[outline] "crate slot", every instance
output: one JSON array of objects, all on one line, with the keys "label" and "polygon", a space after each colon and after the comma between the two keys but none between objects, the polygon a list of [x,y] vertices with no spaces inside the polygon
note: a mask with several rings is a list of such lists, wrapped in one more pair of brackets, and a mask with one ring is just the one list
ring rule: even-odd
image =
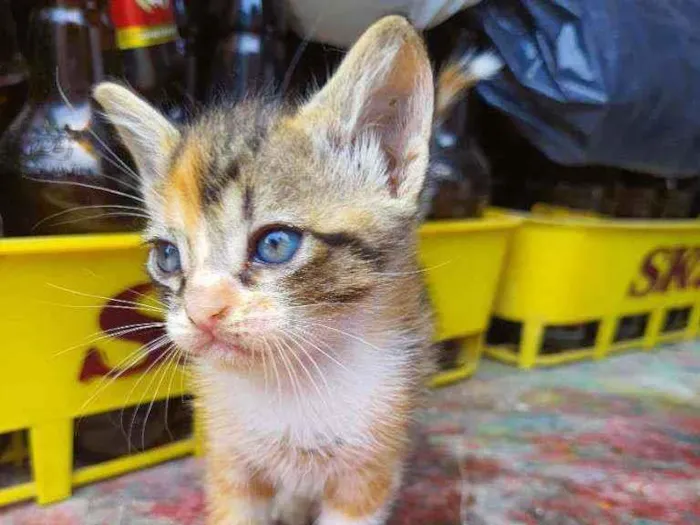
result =
[{"label": "crate slot", "polygon": [[650,314],[646,313],[642,314],[638,314],[621,317],[618,321],[613,343],[631,341],[643,338],[649,322]]},{"label": "crate slot", "polygon": [[663,333],[668,333],[681,331],[686,329],[689,324],[692,307],[688,306],[686,307],[669,309],[666,313],[661,331]]},{"label": "crate slot", "polygon": [[477,369],[483,352],[484,344],[484,337],[482,333],[461,338],[442,341],[436,344],[436,349],[438,352],[438,371],[433,375],[429,381],[429,385],[435,387],[445,386],[471,376]]},{"label": "crate slot", "polygon": [[74,422],[74,469],[81,469],[190,439],[192,435],[192,414],[188,403],[185,399],[177,398],[166,400],[159,400],[152,403],[147,402],[120,409],[83,417]]},{"label": "crate slot", "polygon": [[521,342],[522,332],[522,323],[497,317],[492,317],[487,336],[487,343],[490,345],[498,345],[511,350],[516,351]]},{"label": "crate slot", "polygon": [[27,484],[32,482],[31,467],[29,456],[27,449],[27,435],[26,431],[7,432],[0,434],[0,500],[3,491],[12,488]]},{"label": "crate slot", "polygon": [[589,322],[563,325],[553,325],[545,326],[541,344],[540,353],[544,355],[549,354],[555,354],[567,351],[589,348],[594,346],[598,332],[599,324],[598,320]]},{"label": "crate slot", "polygon": [[444,341],[437,344],[436,346],[438,358],[438,368],[442,371],[455,369],[460,365],[461,343],[457,338],[452,340]]}]

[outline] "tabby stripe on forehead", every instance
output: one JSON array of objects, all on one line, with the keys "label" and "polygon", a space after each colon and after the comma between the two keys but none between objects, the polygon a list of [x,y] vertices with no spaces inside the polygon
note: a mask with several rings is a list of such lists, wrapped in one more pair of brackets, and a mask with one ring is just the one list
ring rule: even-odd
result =
[{"label": "tabby stripe on forehead", "polygon": [[254,154],[258,152],[260,148],[268,133],[267,123],[260,120],[260,116],[258,116],[258,120],[256,122],[254,133],[248,138],[247,142],[248,146]]},{"label": "tabby stripe on forehead", "polygon": [[244,189],[243,198],[243,216],[245,220],[250,221],[252,220],[253,210],[253,201],[252,188],[247,184]]},{"label": "tabby stripe on forehead", "polygon": [[240,174],[239,166],[236,162],[232,162],[223,172],[215,172],[211,167],[208,171],[202,178],[201,202],[203,206],[207,206],[218,203],[221,199],[223,192],[230,183],[238,179]]},{"label": "tabby stripe on forehead", "polygon": [[310,233],[331,247],[346,247],[356,253],[363,259],[373,263],[380,268],[384,263],[384,257],[382,251],[371,247],[358,237],[347,232],[342,232],[326,233],[311,231]]}]

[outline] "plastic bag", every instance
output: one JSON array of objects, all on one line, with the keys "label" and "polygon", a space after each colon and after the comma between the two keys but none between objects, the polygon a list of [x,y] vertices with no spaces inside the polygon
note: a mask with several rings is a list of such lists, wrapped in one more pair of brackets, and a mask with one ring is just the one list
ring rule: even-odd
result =
[{"label": "plastic bag", "polygon": [[531,0],[511,1],[488,0],[473,8],[479,23],[508,66],[507,70],[492,80],[482,82],[476,89],[485,100],[510,116],[523,135],[555,162],[567,165],[605,165],[670,176],[683,176],[700,172],[700,0]]}]

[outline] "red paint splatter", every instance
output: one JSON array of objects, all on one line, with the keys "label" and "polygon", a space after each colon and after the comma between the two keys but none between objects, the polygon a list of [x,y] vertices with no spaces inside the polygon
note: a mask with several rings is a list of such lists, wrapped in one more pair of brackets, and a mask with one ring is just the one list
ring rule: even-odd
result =
[{"label": "red paint splatter", "polygon": [[206,507],[204,495],[202,491],[198,490],[188,490],[179,494],[176,500],[154,503],[150,509],[150,515],[157,517],[166,518],[180,525],[199,525],[205,513]]}]

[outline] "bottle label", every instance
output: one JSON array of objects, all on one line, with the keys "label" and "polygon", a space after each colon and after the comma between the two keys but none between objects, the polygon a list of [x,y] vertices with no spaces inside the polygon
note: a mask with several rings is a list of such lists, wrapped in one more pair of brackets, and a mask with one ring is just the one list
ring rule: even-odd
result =
[{"label": "bottle label", "polygon": [[172,0],[111,0],[111,17],[115,28],[117,47],[122,50],[152,46],[172,41],[178,38],[177,28],[172,4]]}]

